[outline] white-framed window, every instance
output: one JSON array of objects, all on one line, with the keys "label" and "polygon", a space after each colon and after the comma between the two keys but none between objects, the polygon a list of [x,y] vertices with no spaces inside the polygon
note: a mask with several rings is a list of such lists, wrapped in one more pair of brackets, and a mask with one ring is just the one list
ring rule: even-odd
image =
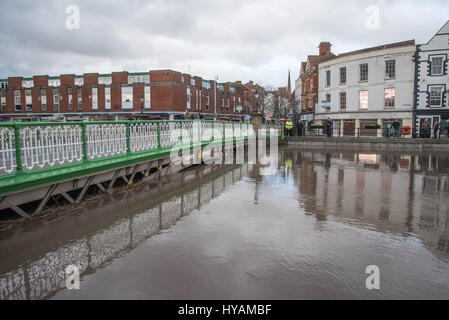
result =
[{"label": "white-framed window", "polygon": [[73,91],[71,87],[69,87],[68,90],[68,111],[71,112],[73,111]]},{"label": "white-framed window", "polygon": [[430,107],[440,107],[442,106],[443,92],[443,86],[430,86],[429,89],[429,103]]},{"label": "white-framed window", "polygon": [[347,71],[346,67],[341,67],[340,70],[340,84],[346,84],[347,80]]},{"label": "white-framed window", "polygon": [[360,82],[364,82],[368,81],[368,63],[363,63],[365,64],[360,64]]},{"label": "white-framed window", "polygon": [[385,108],[394,108],[395,106],[395,88],[386,88],[385,91]]},{"label": "white-framed window", "polygon": [[47,110],[47,94],[46,89],[41,89],[41,110],[42,112],[46,112]]},{"label": "white-framed window", "polygon": [[206,89],[210,89],[211,87],[209,82],[207,81],[203,81],[202,83],[202,87]]},{"label": "white-framed window", "polygon": [[187,86],[187,94],[186,92],[187,96],[187,109],[190,110],[191,108],[191,91],[189,86]]},{"label": "white-framed window", "polygon": [[0,88],[2,89],[6,89],[8,86],[8,82],[6,81],[1,81],[0,84]]},{"label": "white-framed window", "polygon": [[144,91],[144,98],[145,104],[144,108],[147,109],[151,109],[151,87],[149,86],[145,86]]},{"label": "white-framed window", "polygon": [[54,106],[54,112],[59,112],[59,104],[60,100],[59,89],[53,89]]},{"label": "white-framed window", "polygon": [[26,89],[28,90],[25,90],[25,100],[26,110],[27,112],[31,112],[32,110],[32,93],[30,89]]},{"label": "white-framed window", "polygon": [[110,76],[100,76],[98,79],[98,83],[102,85],[108,85],[112,84],[112,77]]},{"label": "white-framed window", "polygon": [[34,81],[32,80],[23,80],[22,83],[22,87],[25,88],[32,88],[34,85]]},{"label": "white-framed window", "polygon": [[366,90],[361,90],[359,94],[359,102],[360,108],[361,110],[365,110],[368,109],[368,91]]},{"label": "white-framed window", "polygon": [[141,83],[150,83],[150,76],[148,75],[137,75],[135,76],[128,76],[128,84]]},{"label": "white-framed window", "polygon": [[49,87],[60,87],[60,79],[49,79],[48,82]]},{"label": "white-framed window", "polygon": [[111,108],[111,89],[110,87],[106,87],[105,90],[105,108],[106,110],[110,110]]},{"label": "white-framed window", "polygon": [[346,96],[346,92],[340,92],[340,109],[346,109],[346,105],[347,101]]},{"label": "white-framed window", "polygon": [[6,112],[6,90],[3,88],[0,89],[1,90],[0,92],[1,112],[4,113]]},{"label": "white-framed window", "polygon": [[123,87],[121,88],[122,100],[122,109],[133,109],[133,87]]},{"label": "white-framed window", "polygon": [[77,98],[78,102],[78,111],[82,111],[82,89],[80,88],[78,88]]},{"label": "white-framed window", "polygon": [[92,110],[98,110],[98,88],[92,88]]},{"label": "white-framed window", "polygon": [[193,78],[191,78],[191,86],[195,86],[195,79]]},{"label": "white-framed window", "polygon": [[395,70],[395,60],[388,60],[386,61],[385,62],[385,79],[395,79],[396,75]]},{"label": "white-framed window", "polygon": [[326,72],[326,87],[329,87],[331,84],[331,72],[332,71],[328,70]]},{"label": "white-framed window", "polygon": [[145,84],[149,84],[150,82],[150,76],[149,74],[147,75],[142,76],[142,80]]},{"label": "white-framed window", "polygon": [[83,86],[84,84],[84,77],[75,77],[75,85],[78,86]]},{"label": "white-framed window", "polygon": [[21,104],[22,106],[21,97],[21,91],[19,90],[14,90],[14,98],[15,110],[16,112],[20,112],[21,110]]},{"label": "white-framed window", "polygon": [[444,57],[442,56],[436,56],[431,58],[431,75],[443,75],[444,72],[443,68],[444,64]]}]

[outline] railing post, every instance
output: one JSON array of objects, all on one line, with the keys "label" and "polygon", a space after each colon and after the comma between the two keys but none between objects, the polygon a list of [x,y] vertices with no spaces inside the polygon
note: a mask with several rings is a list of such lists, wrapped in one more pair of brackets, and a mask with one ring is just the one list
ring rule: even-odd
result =
[{"label": "railing post", "polygon": [[183,131],[183,121],[181,120],[179,121],[180,125],[180,134],[179,132],[180,139],[180,144],[183,145],[183,139],[182,135]]},{"label": "railing post", "polygon": [[211,141],[213,142],[215,139],[214,129],[215,127],[215,121],[212,121],[212,130]]},{"label": "railing post", "polygon": [[284,130],[284,123],[281,123],[281,140],[284,140],[285,139]]},{"label": "railing post", "polygon": [[157,123],[157,148],[160,149],[161,147],[161,124],[160,119]]},{"label": "railing post", "polygon": [[131,150],[130,135],[130,123],[132,122],[128,121],[127,120],[126,126],[127,146],[127,153],[128,155],[131,154]]},{"label": "railing post", "polygon": [[20,132],[19,128],[19,124],[15,123],[14,126],[14,136],[16,156],[16,173],[20,173],[23,171],[21,155]]},{"label": "railing post", "polygon": [[83,151],[83,160],[84,162],[88,161],[87,144],[86,126],[86,124],[83,120],[82,125],[82,133]]}]

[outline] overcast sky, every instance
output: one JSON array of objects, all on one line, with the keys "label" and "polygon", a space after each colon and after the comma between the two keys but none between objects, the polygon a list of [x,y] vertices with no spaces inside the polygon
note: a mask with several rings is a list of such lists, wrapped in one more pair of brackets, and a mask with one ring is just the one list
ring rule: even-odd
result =
[{"label": "overcast sky", "polygon": [[[330,41],[335,54],[392,42],[414,39],[419,43],[425,43],[449,20],[449,6],[447,0],[368,0],[339,1],[331,0],[179,0],[150,1],[142,0],[0,0],[0,79],[10,76],[31,76],[37,74],[58,75],[64,73],[77,73],[92,72],[107,73],[124,70],[132,72],[156,69],[172,69],[200,76],[211,80],[217,75],[220,82],[240,80],[244,81],[253,80],[265,85],[286,86],[288,69],[292,71],[292,84],[298,75],[300,62],[306,59],[308,54],[317,54],[319,41]],[[70,5],[77,5],[80,11],[80,29],[70,31],[66,26],[66,7]],[[368,9],[371,5],[379,8],[379,24]]]}]

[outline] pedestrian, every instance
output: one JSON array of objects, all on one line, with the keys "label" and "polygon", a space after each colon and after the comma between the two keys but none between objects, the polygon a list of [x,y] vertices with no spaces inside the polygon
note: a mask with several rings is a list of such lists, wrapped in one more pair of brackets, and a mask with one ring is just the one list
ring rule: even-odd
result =
[{"label": "pedestrian", "polygon": [[287,131],[287,135],[290,137],[292,132],[293,126],[293,122],[290,120],[289,119],[286,123],[285,128],[286,126]]},{"label": "pedestrian", "polygon": [[433,128],[434,137],[435,139],[439,139],[439,126],[440,128],[439,122],[440,121],[436,120]]},{"label": "pedestrian", "polygon": [[401,124],[400,123],[398,119],[396,119],[392,124],[393,131],[393,135],[396,137],[399,137],[399,133]]},{"label": "pedestrian", "polygon": [[332,135],[332,126],[333,124],[329,117],[325,123],[326,130],[327,136],[327,137],[331,137]]},{"label": "pedestrian", "polygon": [[190,114],[188,109],[187,108],[184,115],[184,119],[187,120],[193,119],[193,116]]},{"label": "pedestrian", "polygon": [[426,118],[423,122],[421,126],[422,134],[421,132],[422,138],[430,138],[430,129],[431,127],[429,119]]},{"label": "pedestrian", "polygon": [[301,120],[298,120],[297,128],[298,130],[298,136],[303,136],[303,125]]}]

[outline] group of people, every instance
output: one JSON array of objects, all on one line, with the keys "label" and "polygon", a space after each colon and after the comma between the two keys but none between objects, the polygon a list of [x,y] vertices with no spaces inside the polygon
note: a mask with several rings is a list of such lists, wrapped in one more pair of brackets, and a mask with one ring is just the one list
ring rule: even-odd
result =
[{"label": "group of people", "polygon": [[[303,136],[305,133],[304,126],[303,122],[299,119],[297,119],[293,122],[292,120],[287,120],[285,124],[286,134],[287,136],[291,136],[294,135],[295,131],[296,131],[297,136]],[[324,124],[324,126],[326,130],[326,135],[329,137],[333,136],[332,135],[332,130],[333,124],[329,117]],[[313,121],[310,121],[308,125],[308,129],[312,130]]]},{"label": "group of people", "polygon": [[422,123],[421,126],[421,130],[420,137],[423,138],[431,138],[433,135],[433,138],[438,139],[440,134],[440,125],[438,120],[436,120],[432,128],[430,120],[426,118]]}]

